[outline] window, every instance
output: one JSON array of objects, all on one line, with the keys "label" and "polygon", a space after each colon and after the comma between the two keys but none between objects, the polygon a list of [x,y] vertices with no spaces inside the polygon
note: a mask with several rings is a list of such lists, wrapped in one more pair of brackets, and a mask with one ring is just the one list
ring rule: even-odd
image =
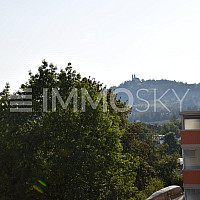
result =
[{"label": "window", "polygon": [[184,156],[187,157],[194,158],[195,156],[195,150],[184,150]]},{"label": "window", "polygon": [[200,169],[200,149],[195,149],[197,150],[183,150],[184,160],[184,169]]},{"label": "window", "polygon": [[184,122],[184,126],[185,130],[191,130],[200,129],[200,119],[185,119]]}]

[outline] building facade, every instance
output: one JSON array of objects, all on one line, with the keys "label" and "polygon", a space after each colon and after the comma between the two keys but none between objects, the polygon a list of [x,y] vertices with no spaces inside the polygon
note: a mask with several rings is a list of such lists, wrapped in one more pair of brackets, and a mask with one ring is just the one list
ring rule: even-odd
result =
[{"label": "building facade", "polygon": [[183,155],[183,185],[185,193],[185,199],[188,200],[199,200],[200,198],[200,111],[186,111],[180,113],[181,117],[182,128],[181,131],[181,143]]}]

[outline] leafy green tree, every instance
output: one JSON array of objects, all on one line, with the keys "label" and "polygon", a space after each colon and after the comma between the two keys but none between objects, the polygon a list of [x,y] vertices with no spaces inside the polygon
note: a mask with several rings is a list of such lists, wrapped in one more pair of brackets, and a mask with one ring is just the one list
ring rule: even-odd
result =
[{"label": "leafy green tree", "polygon": [[[30,79],[22,85],[15,95],[29,94],[21,89],[32,88],[32,113],[16,113],[10,112],[11,95],[9,91],[9,83],[0,94],[0,170],[0,176],[1,180],[0,185],[0,200],[14,200],[18,199],[29,200],[37,200],[44,199],[48,200],[83,199],[136,199],[141,200],[145,199],[161,187],[176,183],[181,185],[181,180],[177,173],[177,155],[165,155],[166,148],[173,144],[167,134],[166,141],[164,146],[158,147],[153,144],[151,135],[160,127],[150,126],[143,123],[128,123],[128,114],[132,111],[128,108],[126,112],[117,112],[110,104],[113,91],[109,89],[107,91],[107,110],[105,113],[102,98],[94,110],[86,97],[85,105],[81,104],[81,88],[87,89],[88,93],[93,101],[97,100],[100,93],[106,89],[103,85],[94,79],[83,78],[73,70],[70,63],[65,69],[58,71],[56,66],[49,64],[44,60],[39,68],[36,74],[29,72]],[[56,89],[65,104],[71,93],[76,87],[77,91],[77,111],[74,113],[74,106],[73,102],[76,97],[72,98],[68,105],[63,107],[56,96],[56,104],[54,105],[53,100],[52,90]],[[118,108],[126,108],[126,102],[121,103],[121,99],[115,97],[114,101]],[[48,108],[43,111],[43,104],[45,100]],[[81,112],[84,105],[85,107],[85,112]],[[57,108],[52,109],[52,104]],[[42,186],[41,181],[45,183]]]},{"label": "leafy green tree", "polygon": [[178,161],[179,154],[174,154],[172,155],[167,155],[155,163],[155,168],[157,171],[159,177],[163,180],[164,184],[164,186],[174,185],[178,184],[178,185],[182,186],[182,178],[178,175],[178,171],[180,168]]},{"label": "leafy green tree", "polygon": [[170,132],[166,134],[164,138],[164,144],[167,144],[168,146],[166,149],[166,153],[170,155],[171,154],[176,153],[180,153],[181,149],[181,146],[175,135],[175,133],[171,132]]},{"label": "leafy green tree", "polygon": [[[36,74],[29,73],[30,77],[27,83],[22,84],[22,88],[32,88],[33,113],[10,113],[9,96],[8,87],[1,94],[1,105],[0,109],[1,115],[0,131],[1,151],[0,155],[1,163],[1,195],[0,199],[4,200],[25,199],[23,200],[40,199],[54,200],[68,199],[135,199],[137,195],[138,191],[136,184],[137,169],[139,165],[139,157],[135,157],[131,154],[123,151],[121,139],[126,131],[126,113],[118,113],[109,106],[107,111],[103,113],[103,99],[94,110],[87,100],[85,106],[86,112],[81,112],[81,88],[85,88],[93,100],[97,99],[99,93],[103,91],[104,87],[93,79],[81,78],[80,74],[76,73],[69,64],[65,69],[58,72],[54,65],[43,61]],[[72,100],[64,110],[59,102],[56,103],[56,111],[51,109],[52,101],[52,88],[56,88],[65,103],[73,88],[77,88],[78,94],[78,109],[75,113]],[[44,99],[43,88],[47,88],[47,109],[44,113],[42,109]],[[115,99],[117,106],[125,107],[125,104]],[[37,180],[42,180],[47,186],[41,185]],[[37,186],[42,192],[35,191],[33,187]],[[23,94],[20,90],[15,95]]]},{"label": "leafy green tree", "polygon": [[162,133],[165,134],[169,133],[170,132],[174,132],[177,137],[181,136],[180,135],[180,130],[178,125],[173,123],[168,123],[164,124],[161,130]]},{"label": "leafy green tree", "polygon": [[162,180],[156,177],[155,178],[151,178],[146,185],[145,189],[140,193],[143,193],[143,195],[141,199],[145,199],[152,195],[153,193],[163,188],[164,188],[164,184]]}]

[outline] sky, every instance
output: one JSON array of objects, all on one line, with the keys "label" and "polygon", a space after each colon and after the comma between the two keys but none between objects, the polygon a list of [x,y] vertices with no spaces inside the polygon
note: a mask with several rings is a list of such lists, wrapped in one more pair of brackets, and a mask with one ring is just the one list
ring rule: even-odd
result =
[{"label": "sky", "polygon": [[200,83],[200,1],[198,0],[55,0],[0,0],[0,90],[2,90],[8,81],[11,86],[11,90],[17,90],[21,84],[28,80],[28,71],[36,72],[43,59],[50,63],[57,65],[58,69],[65,68],[70,61],[74,69],[83,76],[89,77],[90,76],[103,83],[108,87],[112,86],[116,86],[125,81],[130,80],[133,74],[142,79],[166,79],[192,83]]}]

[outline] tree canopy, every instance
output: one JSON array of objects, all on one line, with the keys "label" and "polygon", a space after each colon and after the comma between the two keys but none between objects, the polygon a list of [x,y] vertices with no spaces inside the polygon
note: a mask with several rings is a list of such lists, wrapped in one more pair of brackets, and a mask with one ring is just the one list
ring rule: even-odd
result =
[{"label": "tree canopy", "polygon": [[[106,88],[94,79],[82,77],[72,69],[71,64],[58,72],[57,67],[52,64],[48,64],[44,59],[36,74],[29,72],[29,80],[21,85],[20,89],[14,93],[16,99],[23,95],[30,95],[30,93],[24,90],[32,88],[32,112],[10,112],[10,109],[16,107],[20,108],[20,105],[12,104],[13,98],[9,91],[9,83],[0,94],[0,170],[0,176],[1,180],[0,187],[1,195],[0,199],[5,200],[11,200],[22,199],[24,200],[41,199],[51,200],[78,199],[145,199],[152,193],[169,183],[163,179],[161,174],[156,171],[159,165],[163,171],[163,164],[159,162],[161,155],[146,133],[146,127],[140,123],[130,124],[127,120],[129,109],[124,112],[117,112],[111,105],[111,98],[112,90],[107,89],[104,95],[107,100],[107,110],[104,110],[104,97],[100,99],[98,104],[95,104],[95,110],[91,104],[89,97],[95,102],[99,96]],[[126,103],[123,103],[115,97],[114,101],[117,107],[122,108],[126,108]],[[83,97],[87,100],[82,104],[83,99],[81,93],[83,88],[89,92]],[[175,172],[177,166],[174,164],[171,171]],[[77,108],[74,107],[74,99],[77,99]],[[20,99],[25,105],[28,99]],[[72,91],[75,91],[71,97],[70,101],[68,101]],[[166,162],[171,163],[170,158]],[[30,106],[26,105],[24,107],[28,108]],[[55,90],[57,93],[55,97]]]}]

